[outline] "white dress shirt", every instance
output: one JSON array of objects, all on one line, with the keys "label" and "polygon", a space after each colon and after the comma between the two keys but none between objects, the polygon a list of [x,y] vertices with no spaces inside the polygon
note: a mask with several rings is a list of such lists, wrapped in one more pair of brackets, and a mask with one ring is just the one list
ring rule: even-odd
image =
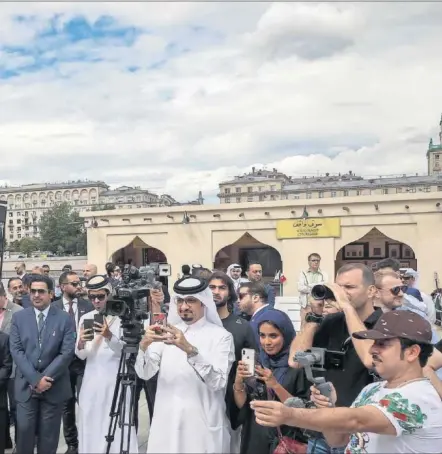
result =
[{"label": "white dress shirt", "polygon": [[[74,317],[76,328],[77,330],[78,328],[78,308],[77,299],[73,299],[72,302],[72,309],[74,313]],[[62,299],[64,309],[68,314],[69,312],[69,302],[64,296]]]}]

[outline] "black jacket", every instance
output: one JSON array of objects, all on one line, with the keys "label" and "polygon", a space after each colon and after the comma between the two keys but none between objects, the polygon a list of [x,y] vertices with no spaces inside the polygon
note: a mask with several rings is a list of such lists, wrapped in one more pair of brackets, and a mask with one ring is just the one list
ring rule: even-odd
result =
[{"label": "black jacket", "polygon": [[1,331],[0,334],[0,410],[8,409],[7,402],[7,388],[12,369],[12,358],[10,353],[9,344],[9,336]]},{"label": "black jacket", "polygon": [[[83,315],[89,312],[94,310],[93,304],[88,300],[77,298],[77,306],[78,308],[76,316],[77,318],[77,324]],[[85,365],[86,361],[79,358],[75,355],[73,360],[70,366],[70,370],[73,372],[80,373],[84,372]],[[52,305],[62,310],[65,310],[63,302],[63,298],[61,297],[53,302]]]}]

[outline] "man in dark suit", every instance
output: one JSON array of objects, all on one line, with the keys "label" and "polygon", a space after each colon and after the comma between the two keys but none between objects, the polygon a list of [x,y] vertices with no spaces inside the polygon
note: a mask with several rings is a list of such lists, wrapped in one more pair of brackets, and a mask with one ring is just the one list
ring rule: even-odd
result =
[{"label": "man in dark suit", "polygon": [[13,314],[10,335],[10,350],[16,366],[15,387],[15,396],[17,404],[17,452],[21,454],[34,454],[34,439],[37,435],[37,454],[56,454],[58,445],[64,402],[72,396],[69,373],[69,366],[74,356],[75,341],[76,335],[74,325],[68,313],[50,305],[53,292],[53,282],[48,276],[40,275],[34,277],[30,285],[30,293],[33,306]]},{"label": "man in dark suit", "polygon": [[[9,336],[13,314],[24,309],[20,306],[12,301],[8,301],[6,292],[2,283],[0,281],[0,331],[8,335]],[[6,448],[14,446],[13,445],[9,432],[9,426],[13,423],[15,435],[14,438],[15,443],[17,439],[16,426],[16,406],[14,396],[13,384],[15,373],[15,366],[13,365],[12,373],[8,383],[9,413],[7,420],[7,431]],[[9,281],[14,289],[22,287],[21,280],[13,278]],[[11,293],[14,297],[18,295],[19,290],[15,290],[15,293]],[[11,287],[8,283],[8,290],[11,292]]]},{"label": "man in dark suit", "polygon": [[[76,425],[75,406],[80,390],[85,368],[85,362],[75,356],[69,367],[70,376],[70,380],[73,396],[65,402],[63,413],[63,431],[65,440],[68,448],[66,454],[74,454],[78,452],[78,431]],[[70,316],[77,331],[79,321],[82,316],[95,308],[90,301],[79,298],[82,290],[80,278],[74,271],[65,271],[60,275],[59,282],[60,288],[62,292],[62,297],[52,303],[56,307],[67,312]]]},{"label": "man in dark suit", "polygon": [[4,454],[6,445],[6,441],[9,437],[8,436],[9,427],[7,413],[8,415],[7,394],[8,383],[12,368],[12,359],[10,353],[8,335],[0,331],[0,454]]}]

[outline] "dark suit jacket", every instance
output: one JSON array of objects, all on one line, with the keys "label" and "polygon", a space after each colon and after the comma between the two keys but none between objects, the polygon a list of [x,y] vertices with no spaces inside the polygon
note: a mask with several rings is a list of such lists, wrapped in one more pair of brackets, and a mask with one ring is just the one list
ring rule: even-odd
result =
[{"label": "dark suit jacket", "polygon": [[60,403],[70,398],[72,394],[69,371],[69,366],[74,356],[76,333],[70,316],[65,312],[53,306],[50,306],[42,336],[42,344],[40,349],[38,338],[38,332],[36,316],[33,306],[13,314],[10,336],[10,348],[13,359],[17,367],[15,381],[15,397],[18,402],[26,402],[31,396],[32,390],[39,382],[43,376],[51,377],[54,381],[51,388],[42,394],[42,397],[53,403]]},{"label": "dark suit jacket", "polygon": [[[76,313],[77,320],[77,324],[83,315],[89,312],[94,310],[93,304],[88,300],[77,298],[77,315]],[[80,374],[84,373],[84,370],[86,362],[85,360],[82,360],[75,355],[69,367],[71,371],[75,373]],[[52,305],[64,311],[65,311],[62,297],[52,302]]]},{"label": "dark suit jacket", "polygon": [[7,334],[0,332],[0,410],[8,409],[7,402],[7,387],[12,368],[12,358],[10,354],[9,345],[9,338]]},{"label": "dark suit jacket", "polygon": [[25,309],[29,307],[33,307],[32,304],[29,294],[24,294],[22,297],[22,307]]}]

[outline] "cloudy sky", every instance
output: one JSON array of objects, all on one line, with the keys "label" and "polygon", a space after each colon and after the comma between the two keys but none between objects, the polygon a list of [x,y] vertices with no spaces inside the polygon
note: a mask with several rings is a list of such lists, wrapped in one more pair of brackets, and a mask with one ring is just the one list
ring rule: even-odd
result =
[{"label": "cloudy sky", "polygon": [[209,202],[216,202],[217,183],[258,166],[276,167],[291,175],[352,171],[365,175],[426,172],[425,154],[430,136],[437,137],[442,107],[442,53],[442,3],[165,3],[51,3],[0,3],[0,181],[16,184],[85,178],[102,179],[114,187],[122,184],[136,185],[167,193],[182,201],[195,198],[201,189]]}]

